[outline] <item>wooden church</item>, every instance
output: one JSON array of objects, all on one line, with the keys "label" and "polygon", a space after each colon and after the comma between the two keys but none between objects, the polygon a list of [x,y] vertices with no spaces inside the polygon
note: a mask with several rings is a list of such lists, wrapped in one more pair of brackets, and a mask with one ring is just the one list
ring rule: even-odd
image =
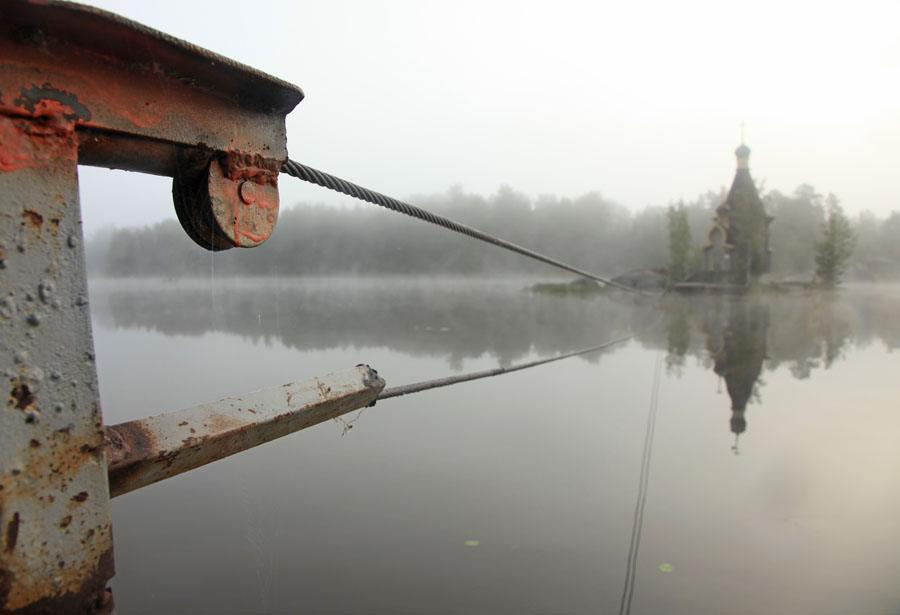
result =
[{"label": "wooden church", "polygon": [[692,276],[691,281],[708,283],[746,285],[751,279],[769,271],[771,252],[769,245],[769,227],[773,219],[766,212],[749,172],[749,162],[750,149],[742,143],[736,150],[737,168],[734,180],[725,201],[717,208],[713,224],[707,234],[707,242],[703,249],[703,270]]}]

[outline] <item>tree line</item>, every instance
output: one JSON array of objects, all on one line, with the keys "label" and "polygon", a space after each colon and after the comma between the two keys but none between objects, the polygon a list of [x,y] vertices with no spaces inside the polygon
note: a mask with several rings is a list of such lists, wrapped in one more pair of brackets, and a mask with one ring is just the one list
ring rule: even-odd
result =
[{"label": "tree line", "polygon": [[[554,271],[547,266],[497,248],[368,204],[338,207],[304,203],[282,210],[273,236],[259,248],[210,253],[195,245],[173,219],[149,227],[116,229],[88,240],[88,266],[93,275],[118,276],[206,277],[212,271],[220,275],[273,276],[448,274],[454,275],[547,274]],[[468,193],[456,185],[442,194],[413,196],[408,201],[439,214],[607,277],[633,270],[667,267],[670,259],[671,212],[668,206],[649,206],[634,212],[594,192],[574,198],[543,196],[532,198],[505,186],[489,197]],[[806,273],[816,269],[816,245],[822,241],[829,208],[838,201],[831,195],[824,197],[804,184],[788,195],[773,190],[762,195],[768,214],[776,217],[771,227],[772,271]],[[856,241],[851,270],[862,275],[894,275],[900,268],[900,213],[894,212],[884,220],[865,212],[851,222]],[[677,264],[686,271],[696,266],[717,206],[725,199],[725,188],[677,205],[685,223],[678,228],[677,240],[690,245],[686,262]]]}]

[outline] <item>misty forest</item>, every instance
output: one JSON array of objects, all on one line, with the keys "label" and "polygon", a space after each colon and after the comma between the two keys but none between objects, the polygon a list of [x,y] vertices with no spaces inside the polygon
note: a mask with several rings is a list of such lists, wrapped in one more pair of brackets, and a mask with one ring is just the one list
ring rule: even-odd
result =
[{"label": "misty forest", "polygon": [[[492,275],[511,274],[556,275],[550,267],[368,204],[342,207],[304,203],[282,209],[275,234],[258,249],[217,253],[214,270],[223,275],[268,275],[291,276],[377,274],[386,275],[409,274]],[[690,249],[680,279],[699,267],[701,247],[706,244],[710,223],[727,193],[725,189],[706,192],[691,202],[649,207],[634,212],[594,191],[573,199],[550,196],[529,197],[505,185],[487,199],[456,186],[441,194],[410,197],[409,202],[579,267],[611,276],[638,269],[667,268],[670,261],[668,228],[673,211],[686,219]],[[192,243],[174,219],[150,227],[117,229],[98,234],[88,242],[88,262],[92,274],[104,276],[207,276],[211,268],[210,255]],[[772,276],[810,281],[816,268],[816,246],[822,242],[829,210],[841,211],[835,195],[822,196],[810,185],[801,185],[791,194],[759,191],[768,214],[775,218],[771,228]],[[845,279],[878,281],[900,278],[900,212],[895,211],[884,220],[866,211],[850,221],[855,240]]]}]

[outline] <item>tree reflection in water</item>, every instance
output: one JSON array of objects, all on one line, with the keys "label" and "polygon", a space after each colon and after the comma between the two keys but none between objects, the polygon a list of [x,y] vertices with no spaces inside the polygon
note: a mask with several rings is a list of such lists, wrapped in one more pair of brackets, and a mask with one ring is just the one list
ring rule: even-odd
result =
[{"label": "tree reflection in water", "polygon": [[[615,293],[590,296],[544,295],[529,291],[524,282],[400,279],[308,279],[270,279],[230,284],[227,292],[210,293],[203,282],[132,281],[127,284],[94,280],[94,318],[116,328],[144,328],[168,335],[198,335],[213,331],[232,333],[267,343],[274,339],[298,351],[345,347],[383,347],[417,356],[445,357],[451,370],[460,370],[463,360],[492,354],[503,367],[530,355],[549,356],[631,334],[645,347],[667,349],[666,368],[670,376],[680,377],[689,356],[708,367],[723,380],[731,401],[730,429],[736,436],[747,430],[747,404],[759,403],[762,371],[787,367],[795,378],[808,379],[816,369],[829,369],[853,345],[864,346],[879,340],[890,349],[900,347],[900,293],[895,287],[858,287],[834,293],[789,293],[746,296],[668,296],[661,300]],[[598,362],[598,353],[581,359]],[[619,352],[619,346],[602,352]]]},{"label": "tree reflection in water", "polygon": [[854,345],[864,346],[879,340],[890,349],[897,348],[900,329],[900,298],[895,289],[855,288],[839,293],[766,294],[746,296],[667,297],[662,304],[665,315],[666,364],[670,375],[680,376],[687,357],[693,355],[701,363],[711,368],[723,381],[731,402],[730,427],[736,438],[747,429],[746,411],[749,403],[761,403],[760,387],[765,384],[761,376],[765,368],[772,371],[786,366],[796,379],[809,379],[815,369],[828,369]]},{"label": "tree reflection in water", "polygon": [[[634,342],[529,372],[384,404],[383,412],[348,439],[325,427],[115,501],[122,559],[118,595],[154,612],[250,610],[255,588],[264,587],[274,611],[359,612],[379,603],[386,610],[469,612],[490,605],[500,614],[533,610],[614,611],[622,591],[622,572],[633,515],[652,359],[666,354],[657,436],[634,612],[889,612],[896,605],[897,543],[886,539],[898,516],[895,394],[890,383],[897,360],[881,350],[900,348],[900,291],[889,288],[848,288],[836,293],[649,299],[610,293],[588,296],[543,295],[525,290],[528,283],[448,280],[279,280],[221,281],[212,293],[209,281],[90,281],[106,407],[131,419],[263,385],[276,385],[285,373],[319,374],[329,366],[369,362],[395,385],[446,374],[562,353],[632,333]],[[187,504],[207,524],[166,524],[165,516]],[[746,430],[737,459],[725,451],[733,431]],[[166,593],[153,595],[145,580],[163,570]],[[245,489],[254,507],[234,507],[234,486]],[[253,584],[254,561],[269,579]],[[166,567],[174,552],[189,567]],[[346,581],[332,592],[335,570]],[[482,540],[478,549],[463,546],[468,539]]]}]

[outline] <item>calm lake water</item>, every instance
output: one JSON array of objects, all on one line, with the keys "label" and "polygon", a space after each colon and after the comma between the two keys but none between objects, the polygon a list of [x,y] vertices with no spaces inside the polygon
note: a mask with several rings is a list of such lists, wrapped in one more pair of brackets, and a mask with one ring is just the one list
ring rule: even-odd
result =
[{"label": "calm lake water", "polygon": [[626,335],[634,339],[598,353],[485,380],[394,399],[113,500],[117,571],[113,585],[120,613],[900,613],[900,289],[853,287],[832,295],[782,294],[753,299],[649,299],[615,294],[585,297],[528,293],[524,281],[263,279],[257,280],[130,281],[91,279],[91,300],[104,418],[112,424],[369,363],[393,386],[559,354]]}]

